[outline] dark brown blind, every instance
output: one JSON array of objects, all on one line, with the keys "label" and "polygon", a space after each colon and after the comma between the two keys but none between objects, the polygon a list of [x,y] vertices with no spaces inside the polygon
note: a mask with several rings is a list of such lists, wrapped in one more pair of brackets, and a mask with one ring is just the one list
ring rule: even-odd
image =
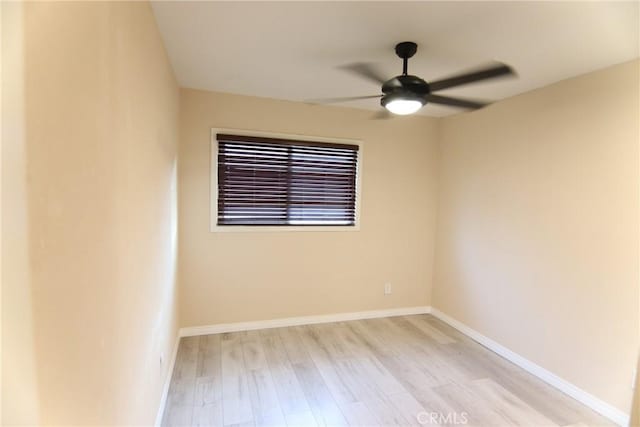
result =
[{"label": "dark brown blind", "polygon": [[222,134],[217,134],[218,146],[218,225],[282,226],[355,225],[356,185],[358,145],[303,141]]}]

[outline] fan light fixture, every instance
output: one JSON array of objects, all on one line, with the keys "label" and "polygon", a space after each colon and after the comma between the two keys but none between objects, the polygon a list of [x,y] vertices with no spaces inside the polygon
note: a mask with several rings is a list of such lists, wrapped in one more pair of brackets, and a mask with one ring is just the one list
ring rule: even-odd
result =
[{"label": "fan light fixture", "polygon": [[396,99],[392,99],[384,103],[384,107],[389,111],[394,114],[399,115],[409,115],[415,113],[423,107],[424,103],[419,100],[411,99],[398,98]]}]

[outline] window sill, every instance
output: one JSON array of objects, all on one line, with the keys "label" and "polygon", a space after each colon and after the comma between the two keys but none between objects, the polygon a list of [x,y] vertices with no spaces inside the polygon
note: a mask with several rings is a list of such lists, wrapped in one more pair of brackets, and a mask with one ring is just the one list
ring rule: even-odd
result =
[{"label": "window sill", "polygon": [[360,231],[360,226],[358,224],[351,226],[225,226],[213,225],[210,231],[215,233],[219,232],[223,233],[244,232],[323,232],[353,232]]}]

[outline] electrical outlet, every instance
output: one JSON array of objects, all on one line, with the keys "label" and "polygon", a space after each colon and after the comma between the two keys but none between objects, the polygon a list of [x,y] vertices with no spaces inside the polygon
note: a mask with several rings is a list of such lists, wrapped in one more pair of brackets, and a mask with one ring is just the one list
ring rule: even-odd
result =
[{"label": "electrical outlet", "polygon": [[385,283],[384,288],[384,294],[387,295],[391,294],[392,292],[392,290],[391,283]]}]

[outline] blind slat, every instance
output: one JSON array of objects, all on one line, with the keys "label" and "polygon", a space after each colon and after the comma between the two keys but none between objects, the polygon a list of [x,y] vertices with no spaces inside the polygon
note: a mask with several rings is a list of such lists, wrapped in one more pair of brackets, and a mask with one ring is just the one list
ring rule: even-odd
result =
[{"label": "blind slat", "polygon": [[355,180],[355,169],[352,170],[352,173],[344,173],[328,171],[324,173],[300,171],[291,170],[287,171],[267,171],[257,168],[252,169],[248,167],[246,168],[234,168],[232,167],[226,168],[222,164],[223,170],[219,171],[218,176],[228,177],[229,176],[265,178],[272,178],[279,177],[279,174],[282,174],[282,178],[287,178],[292,180],[308,178],[315,179],[322,178],[328,181],[330,180],[342,178],[351,182]]},{"label": "blind slat", "polygon": [[292,146],[296,147],[298,149],[302,149],[306,147],[330,149],[338,149],[349,150],[353,152],[357,152],[359,147],[354,144],[348,144],[332,143],[316,141],[312,141],[288,139],[248,136],[224,134],[217,134],[217,140],[226,144],[231,142],[242,143],[245,145],[250,145],[246,143],[267,144],[273,146],[277,145]]}]

